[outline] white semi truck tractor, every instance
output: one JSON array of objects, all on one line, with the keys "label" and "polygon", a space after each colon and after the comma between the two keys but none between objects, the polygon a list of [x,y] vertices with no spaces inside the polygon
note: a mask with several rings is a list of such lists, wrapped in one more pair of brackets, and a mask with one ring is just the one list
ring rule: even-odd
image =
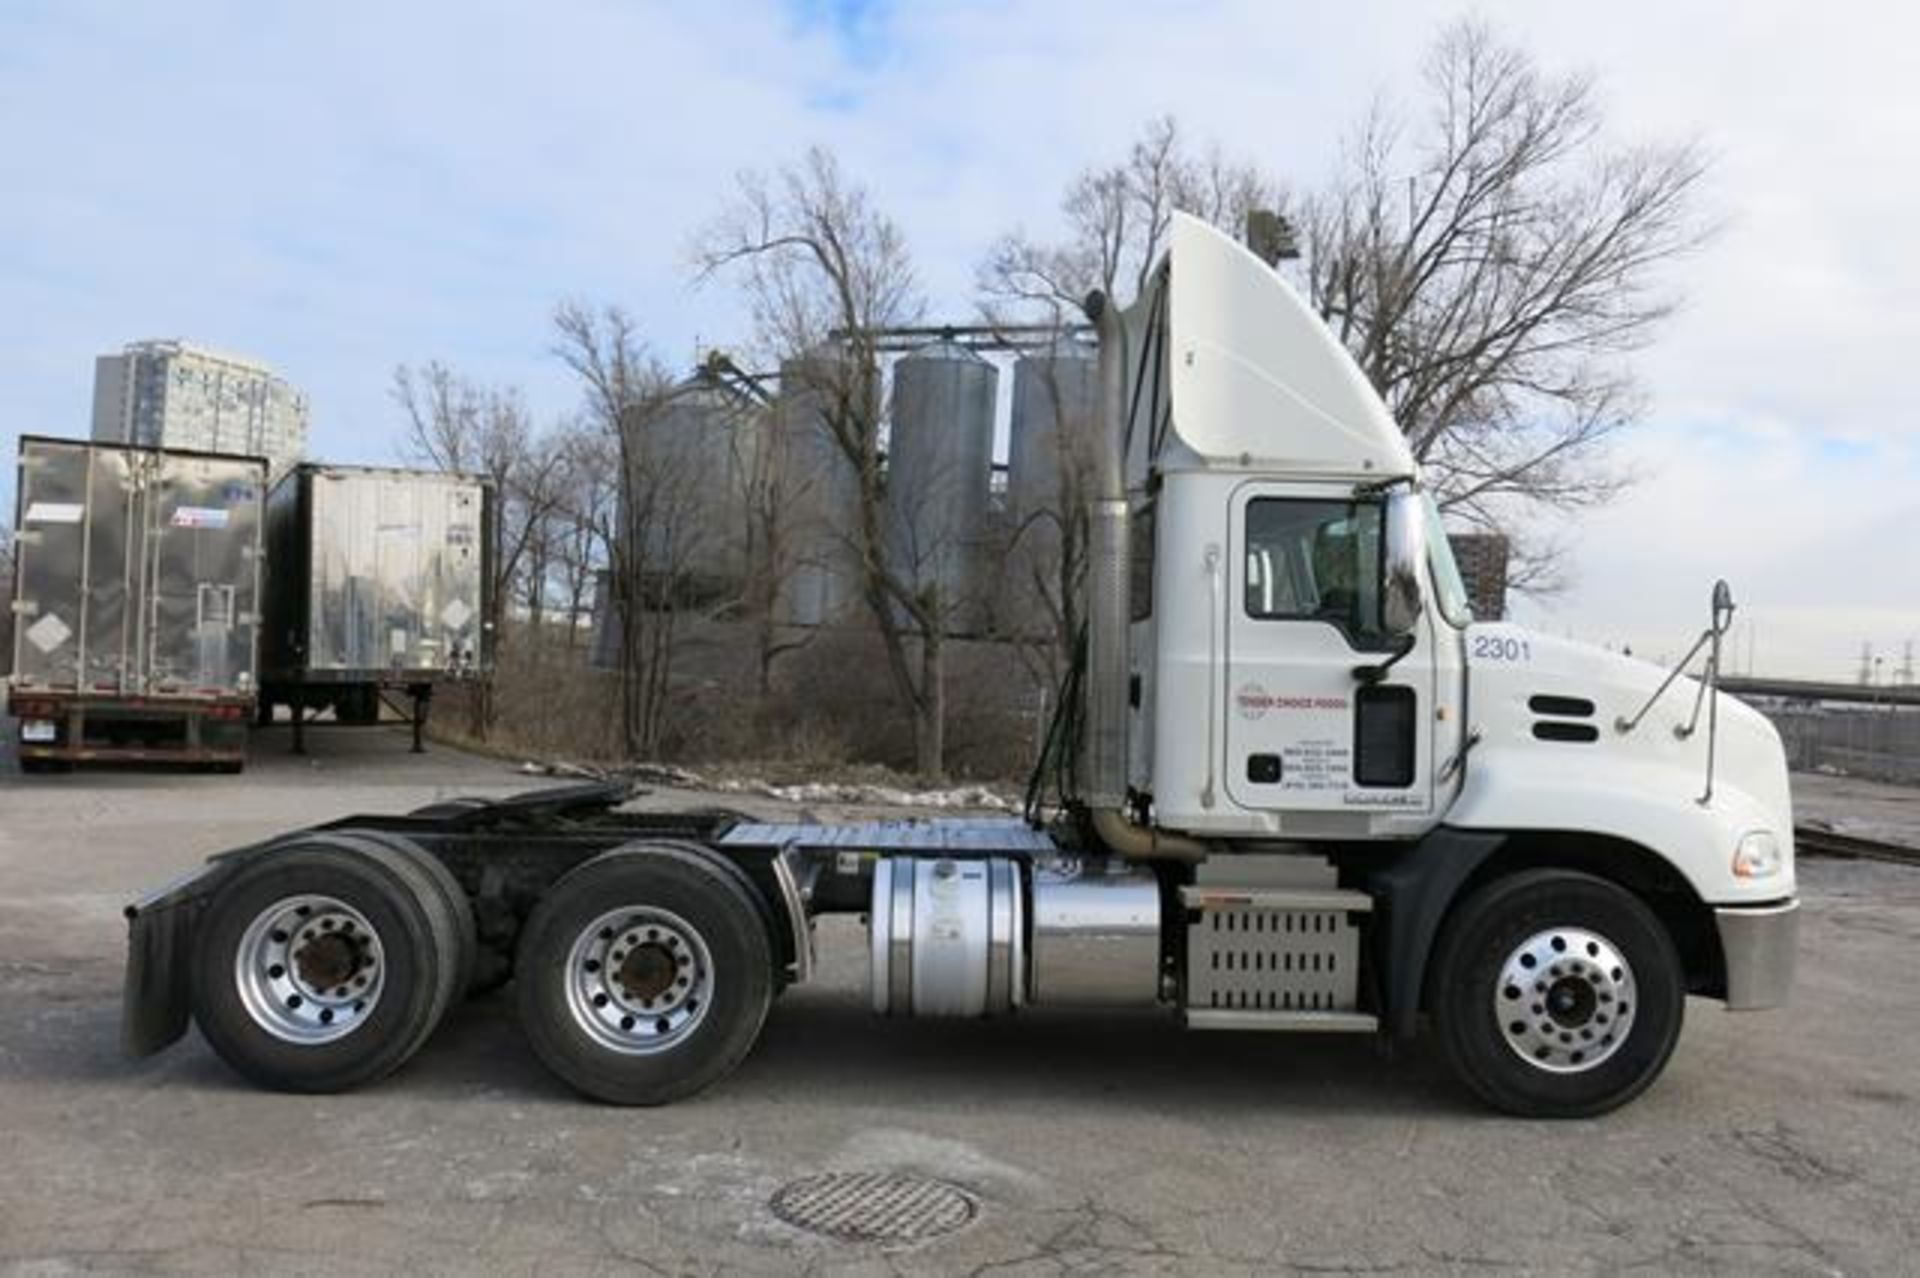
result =
[{"label": "white semi truck tractor", "polygon": [[[814,919],[833,912],[865,916],[874,1011],[884,1016],[995,1017],[1048,1007],[1159,1008],[1195,1031],[1431,1034],[1465,1085],[1495,1107],[1527,1116],[1594,1116],[1639,1095],[1670,1059],[1690,994],[1749,1010],[1781,1004],[1793,978],[1797,919],[1789,790],[1783,747],[1765,718],[1715,690],[1711,656],[1700,679],[1510,625],[1474,622],[1435,509],[1401,431],[1346,352],[1277,272],[1209,225],[1181,216],[1145,295],[1125,313],[1093,297],[1103,405],[1092,433],[1086,628],[1024,819],[776,825],[719,813],[626,812],[622,785],[569,786],[498,801],[454,800],[401,816],[354,816],[216,856],[193,877],[131,906],[125,1037],[132,1052],[158,1051],[193,1023],[236,1071],[268,1087],[328,1093],[374,1081],[408,1060],[460,996],[510,977],[533,1052],[580,1092],[610,1103],[659,1104],[690,1095],[728,1075],[752,1048],[777,994],[814,971]],[[1721,589],[1703,643],[1716,642],[1731,604]]]}]

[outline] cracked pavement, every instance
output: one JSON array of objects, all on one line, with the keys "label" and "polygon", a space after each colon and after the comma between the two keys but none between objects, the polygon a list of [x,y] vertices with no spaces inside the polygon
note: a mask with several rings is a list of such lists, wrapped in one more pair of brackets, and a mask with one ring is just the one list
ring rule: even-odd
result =
[{"label": "cracked pavement", "polygon": [[[1801,866],[1808,904],[1797,1006],[1788,1012],[1736,1017],[1696,1000],[1676,1058],[1656,1088],[1622,1113],[1590,1123],[1525,1123],[1479,1110],[1422,1044],[1388,1056],[1363,1039],[1185,1034],[1159,1014],[1102,1017],[1040,1011],[996,1023],[880,1022],[866,1012],[862,934],[851,918],[822,923],[820,977],[777,1003],[760,1044],[740,1072],[699,1099],[657,1111],[621,1111],[581,1101],[545,1073],[522,1043],[502,993],[464,1004],[412,1064],[376,1088],[335,1098],[275,1096],[246,1087],[195,1036],[142,1063],[117,1055],[122,904],[225,846],[352,810],[401,810],[456,793],[501,793],[545,782],[442,748],[414,758],[396,731],[316,736],[310,761],[284,757],[270,733],[241,778],[118,772],[0,781],[0,1267],[22,1272],[129,1271],[391,1273],[1165,1273],[1683,1272],[1878,1273],[1911,1269],[1920,1231],[1920,984],[1902,977],[1920,934],[1920,870],[1826,861]],[[950,1179],[980,1198],[980,1219],[956,1234],[906,1250],[838,1243],[784,1226],[766,1206],[780,1184],[822,1170],[909,1171]],[[777,803],[726,797],[728,805],[791,813]],[[685,793],[652,797],[660,805],[714,802]]]}]

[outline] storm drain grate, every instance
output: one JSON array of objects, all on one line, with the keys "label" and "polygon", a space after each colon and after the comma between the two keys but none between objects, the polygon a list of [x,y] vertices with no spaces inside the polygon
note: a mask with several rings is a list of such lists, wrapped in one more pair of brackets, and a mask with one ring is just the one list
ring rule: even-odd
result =
[{"label": "storm drain grate", "polygon": [[973,1221],[978,1211],[977,1201],[965,1191],[945,1182],[911,1175],[870,1173],[827,1173],[795,1180],[780,1188],[771,1199],[771,1208],[778,1218],[799,1228],[849,1242],[917,1243],[947,1234]]}]

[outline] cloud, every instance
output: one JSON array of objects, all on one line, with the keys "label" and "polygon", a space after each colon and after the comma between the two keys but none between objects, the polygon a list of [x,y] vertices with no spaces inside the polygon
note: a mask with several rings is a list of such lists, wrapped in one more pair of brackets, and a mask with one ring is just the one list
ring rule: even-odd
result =
[{"label": "cloud", "polygon": [[[975,263],[1000,231],[1054,227],[1060,188],[1079,165],[1120,152],[1146,118],[1161,112],[1304,185],[1316,181],[1375,92],[1406,101],[1436,11],[1408,0],[1330,7],[1210,0],[1154,5],[742,0],[706,7],[608,0],[261,7],[230,0],[143,7],[77,0],[9,5],[0,23],[0,376],[9,390],[9,431],[84,432],[94,355],[134,338],[178,334],[267,358],[313,396],[316,451],[342,459],[392,458],[399,424],[385,391],[393,365],[437,357],[485,378],[522,384],[543,415],[569,411],[574,394],[547,351],[550,309],[563,296],[622,302],[672,362],[745,337],[743,315],[726,289],[690,287],[684,250],[742,168],[774,166],[814,141],[832,146],[905,226],[938,311],[966,314]],[[1652,396],[1649,424],[1625,446],[1650,477],[1637,492],[1576,530],[1578,587],[1539,617],[1594,638],[1643,633],[1655,644],[1692,626],[1712,575],[1730,575],[1782,661],[1830,668],[1872,630],[1887,645],[1915,629],[1913,579],[1892,560],[1920,487],[1905,375],[1920,341],[1920,247],[1900,231],[1918,182],[1904,162],[1920,123],[1910,61],[1920,30],[1907,10],[1876,11],[1872,30],[1785,2],[1695,12],[1643,0],[1599,8],[1498,1],[1480,9],[1551,65],[1592,67],[1601,77],[1620,137],[1701,136],[1718,157],[1711,193],[1727,231],[1676,277],[1688,305],[1642,362]]]}]

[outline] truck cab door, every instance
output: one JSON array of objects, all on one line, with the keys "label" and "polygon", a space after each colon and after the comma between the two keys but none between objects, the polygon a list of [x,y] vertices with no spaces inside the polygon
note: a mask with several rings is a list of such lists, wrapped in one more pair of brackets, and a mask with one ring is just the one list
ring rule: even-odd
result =
[{"label": "truck cab door", "polygon": [[1366,684],[1356,672],[1388,660],[1400,646],[1381,627],[1384,504],[1376,497],[1355,496],[1351,489],[1253,482],[1236,489],[1231,503],[1226,665],[1225,783],[1228,796],[1241,808],[1283,813],[1424,815],[1433,809],[1434,648],[1425,618],[1407,651],[1380,681]]}]

